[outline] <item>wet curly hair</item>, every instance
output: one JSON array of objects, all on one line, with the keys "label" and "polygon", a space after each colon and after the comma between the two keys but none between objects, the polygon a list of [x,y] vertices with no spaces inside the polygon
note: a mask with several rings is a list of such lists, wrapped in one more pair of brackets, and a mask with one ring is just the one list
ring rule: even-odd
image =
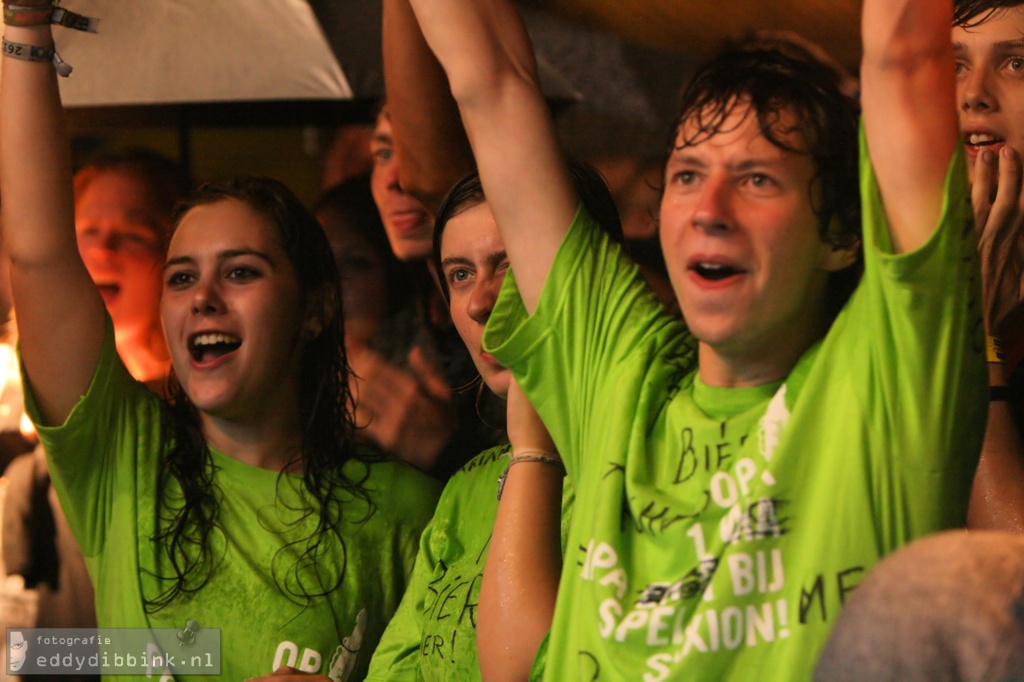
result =
[{"label": "wet curly hair", "polygon": [[953,26],[965,28],[971,28],[979,25],[990,19],[992,15],[1000,11],[1024,5],[1023,0],[954,0],[953,17]]}]

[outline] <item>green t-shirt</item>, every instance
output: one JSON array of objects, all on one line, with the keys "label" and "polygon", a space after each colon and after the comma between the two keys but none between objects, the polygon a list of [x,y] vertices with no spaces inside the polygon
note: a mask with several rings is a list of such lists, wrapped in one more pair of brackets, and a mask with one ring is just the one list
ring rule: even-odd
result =
[{"label": "green t-shirt", "polygon": [[661,310],[636,271],[582,210],[564,240],[533,315],[524,315],[511,272],[484,333],[484,346],[512,371],[553,434],[577,493],[573,525],[546,657],[545,680],[807,680],[845,598],[880,557],[926,533],[961,525],[983,435],[987,403],[978,270],[962,153],[951,160],[940,226],[930,241],[911,254],[893,255],[884,212],[870,165],[862,161],[865,267],[864,279],[825,337],[806,352],[783,383],[744,389],[713,388],[693,372],[696,345],[685,329]]},{"label": "green t-shirt", "polygon": [[[441,496],[434,517],[423,534],[415,568],[407,590],[374,655],[367,680],[423,680],[427,682],[480,680],[476,633],[476,612],[484,567],[498,507],[496,494],[498,478],[507,468],[510,445],[485,450],[452,475]],[[561,528],[564,548],[573,498],[568,484],[563,493]]]},{"label": "green t-shirt", "polygon": [[[147,615],[143,602],[168,586],[153,576],[172,574],[151,539],[157,527],[156,493],[161,454],[161,405],[158,398],[132,379],[116,354],[109,320],[102,356],[90,388],[61,427],[37,427],[48,456],[54,485],[86,561],[96,591],[97,617],[100,628],[183,628],[190,619],[203,628],[221,628],[221,678],[239,680],[268,674],[281,665],[327,674],[335,680],[362,680],[374,649],[399,602],[412,569],[421,532],[431,516],[441,486],[408,466],[392,462],[374,464],[352,461],[345,466],[347,476],[362,481],[372,505],[342,490],[342,520],[337,525],[345,547],[336,542],[317,556],[317,567],[331,579],[343,573],[340,587],[310,604],[301,596],[286,596],[281,590],[296,590],[294,554],[281,550],[286,541],[307,538],[316,522],[315,515],[301,520],[302,478],[253,467],[213,451],[214,484],[221,494],[217,529],[211,536],[216,562],[208,583],[196,593],[177,597],[164,609]],[[31,391],[26,389],[26,409],[38,426],[39,417]]]}]

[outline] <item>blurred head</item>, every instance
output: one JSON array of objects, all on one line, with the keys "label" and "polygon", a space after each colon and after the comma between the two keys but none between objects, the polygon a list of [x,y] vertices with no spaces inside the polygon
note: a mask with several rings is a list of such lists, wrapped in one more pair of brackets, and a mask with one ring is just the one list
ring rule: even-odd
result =
[{"label": "blurred head", "polygon": [[178,211],[164,275],[165,286],[161,311],[179,389],[201,411],[228,416],[245,416],[284,401],[297,400],[307,438],[319,432],[331,453],[344,441],[348,393],[337,273],[328,241],[318,222],[283,184],[270,179],[242,177],[225,183],[203,185]]},{"label": "blurred head", "polygon": [[314,213],[324,230],[329,241],[342,284],[342,306],[347,343],[365,344],[376,332],[385,319],[408,299],[412,292],[405,269],[392,252],[371,194],[369,179],[364,177],[346,181],[326,191],[314,205]]},{"label": "blurred head", "polygon": [[[481,348],[483,332],[508,268],[508,259],[493,216],[487,204],[478,174],[474,173],[457,183],[442,203],[437,215],[433,240],[434,263],[455,326],[467,348],[483,380],[494,393],[503,397],[507,394],[511,373]],[[612,197],[600,175],[589,166],[571,162],[570,169],[576,190],[593,218],[619,243],[623,240],[622,226]]]},{"label": "blurred head", "polygon": [[797,353],[823,332],[832,316],[842,307],[857,282],[860,232],[857,119],[856,105],[839,91],[836,72],[809,56],[802,56],[792,48],[785,54],[776,50],[750,49],[728,51],[698,71],[683,95],[681,115],[670,145],[660,212],[660,235],[669,275],[687,322],[697,339],[732,357],[778,353],[788,342]]},{"label": "blurred head", "polygon": [[1024,153],[1024,2],[1004,0],[955,0],[952,38],[956,55],[956,80],[959,119],[968,159],[968,168],[972,179],[977,156],[986,150],[997,154],[1006,145]]},{"label": "blurred head", "polygon": [[174,207],[187,190],[187,182],[183,173],[174,163],[152,152],[134,151],[118,156],[104,157],[81,169],[74,177],[76,235],[81,256],[104,301],[118,333],[150,332],[159,322],[158,310],[161,287],[161,270]]},{"label": "blurred head", "polygon": [[432,240],[432,220],[424,205],[403,189],[399,180],[399,172],[390,122],[386,108],[379,113],[371,144],[371,153],[374,163],[371,179],[373,197],[376,204],[394,255],[403,262],[424,261],[430,257]]}]

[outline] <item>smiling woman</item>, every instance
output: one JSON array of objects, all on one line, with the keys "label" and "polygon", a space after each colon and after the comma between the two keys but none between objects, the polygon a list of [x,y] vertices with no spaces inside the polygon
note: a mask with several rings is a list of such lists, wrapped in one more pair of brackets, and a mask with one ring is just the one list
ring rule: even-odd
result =
[{"label": "smiling woman", "polygon": [[[338,278],[328,242],[315,219],[282,184],[250,177],[202,188],[180,209],[164,267],[160,311],[173,366],[170,398],[166,403],[132,379],[115,351],[111,322],[75,244],[67,143],[62,134],[60,103],[50,63],[5,62],[0,105],[0,166],[4,233],[11,257],[14,296],[19,312],[27,406],[46,448],[54,483],[95,585],[99,626],[179,630],[187,620],[201,624],[196,638],[221,630],[221,677],[247,679],[287,665],[338,680],[362,679],[375,645],[398,602],[414,560],[419,535],[436,501],[436,485],[415,471],[362,450],[355,443],[343,339]],[[49,21],[6,29],[7,40],[51,47]],[[114,279],[100,281],[109,303],[118,300],[121,286]],[[116,239],[145,247],[147,233],[127,230]],[[82,224],[78,241],[90,241],[98,228]],[[164,670],[181,680],[183,671]]]},{"label": "smiling woman", "polygon": [[[212,415],[229,415],[239,406],[245,418],[265,423],[293,417],[299,397],[299,354],[295,353],[300,332],[312,340],[324,329],[325,315],[335,315],[338,300],[325,301],[325,292],[300,292],[297,275],[270,219],[245,202],[227,195],[211,203],[200,203],[183,214],[171,241],[165,272],[166,283],[161,301],[161,312],[178,382],[197,409]],[[325,304],[303,320],[303,298],[319,297]],[[285,450],[274,449],[272,454],[284,459],[276,462],[249,462],[279,469],[291,459]],[[332,369],[345,372],[344,365]],[[332,354],[344,359],[335,349]]]}]

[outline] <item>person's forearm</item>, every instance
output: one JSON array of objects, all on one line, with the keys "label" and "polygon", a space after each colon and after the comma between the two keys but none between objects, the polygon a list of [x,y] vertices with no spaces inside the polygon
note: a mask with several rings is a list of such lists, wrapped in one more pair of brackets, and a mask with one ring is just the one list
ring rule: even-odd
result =
[{"label": "person's forearm", "polygon": [[540,90],[532,45],[513,2],[506,0],[410,0],[425,39],[445,71],[471,144],[488,204],[495,219],[516,278],[523,303],[528,311],[533,312],[559,247],[573,219],[579,201],[555,134],[553,121]]},{"label": "person's forearm", "polygon": [[455,183],[474,168],[472,153],[444,72],[425,41],[408,0],[383,0],[383,56],[387,105],[399,163],[399,176],[404,189],[418,198],[434,214],[442,199]]},{"label": "person's forearm", "polygon": [[[70,153],[53,63],[47,60],[29,62],[12,56],[4,55],[0,89],[0,221],[11,265],[11,286],[18,319],[22,357],[40,411],[48,423],[61,423],[89,385],[100,354],[104,333],[103,303],[81,261],[75,236]],[[52,49],[53,42],[49,25],[26,27],[6,26],[4,36],[11,44],[4,49],[32,53],[33,48]]]},{"label": "person's forearm", "polygon": [[511,467],[507,474],[486,564],[480,599],[480,613],[477,632],[481,672],[486,682],[527,679],[539,646],[551,626],[562,565],[560,530],[563,472],[560,467],[545,462],[522,462]]},{"label": "person's forearm", "polygon": [[894,250],[898,253],[912,251],[928,240],[934,231],[943,201],[944,182],[950,159],[958,140],[954,85],[954,63],[950,33],[952,14],[951,0],[864,0],[862,30],[864,49],[861,72],[863,120],[868,146],[889,222]]},{"label": "person's forearm", "polygon": [[[5,171],[0,178],[5,246],[14,264],[44,261],[54,252],[63,253],[76,244],[66,234],[73,224],[73,208],[70,152],[53,65],[48,61],[30,62],[4,56],[2,72],[0,131],[0,161]],[[18,46],[54,47],[49,26],[21,27],[5,26],[4,37]],[[45,229],[52,225],[61,229]],[[23,50],[27,47],[11,47]]]},{"label": "person's forearm", "polygon": [[[977,471],[973,483],[968,511],[968,528],[972,530],[999,530],[1017,533],[1024,532],[1024,447],[1012,415],[1010,403],[1004,399],[990,401],[985,438]],[[998,392],[1005,389],[1006,383],[1002,364],[990,363],[990,384]]]}]

